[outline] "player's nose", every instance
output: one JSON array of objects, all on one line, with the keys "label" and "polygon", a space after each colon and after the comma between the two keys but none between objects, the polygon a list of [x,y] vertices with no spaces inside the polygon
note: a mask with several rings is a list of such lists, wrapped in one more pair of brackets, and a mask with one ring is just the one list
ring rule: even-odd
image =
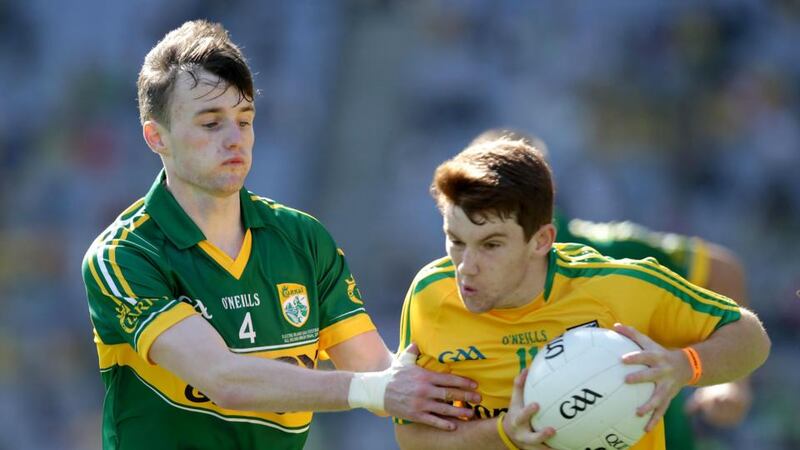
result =
[{"label": "player's nose", "polygon": [[223,139],[223,145],[228,149],[237,149],[241,147],[245,137],[245,130],[238,126],[238,123],[235,121],[231,121],[226,125],[224,134]]},{"label": "player's nose", "polygon": [[477,259],[477,255],[471,249],[467,249],[462,253],[462,257],[457,267],[459,274],[463,276],[474,276],[479,272],[479,268]]}]

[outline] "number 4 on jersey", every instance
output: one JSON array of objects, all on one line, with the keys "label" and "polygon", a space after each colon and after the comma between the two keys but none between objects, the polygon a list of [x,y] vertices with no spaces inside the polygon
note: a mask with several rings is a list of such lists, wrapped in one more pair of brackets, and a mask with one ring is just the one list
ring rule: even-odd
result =
[{"label": "number 4 on jersey", "polygon": [[249,339],[251,344],[255,342],[256,334],[254,330],[252,322],[251,313],[247,312],[245,316],[239,331],[239,338],[244,340]]}]

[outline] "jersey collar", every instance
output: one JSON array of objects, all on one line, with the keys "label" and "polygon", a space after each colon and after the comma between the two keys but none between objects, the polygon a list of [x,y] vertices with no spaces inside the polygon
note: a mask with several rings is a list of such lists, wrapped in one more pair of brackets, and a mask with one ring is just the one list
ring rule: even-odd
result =
[{"label": "jersey collar", "polygon": [[[151,188],[145,198],[145,207],[148,213],[171,242],[178,248],[182,250],[190,247],[206,239],[203,233],[183,209],[166,187],[166,175],[163,168],[156,178]],[[247,190],[242,188],[239,193],[242,212],[242,221],[245,229],[264,227],[263,219],[258,214]]]},{"label": "jersey collar", "polygon": [[546,302],[548,301],[552,290],[554,279],[555,274],[557,269],[556,266],[557,262],[556,260],[557,256],[556,251],[557,251],[554,245],[550,250],[548,257],[547,275],[546,276],[543,294],[544,300]]}]

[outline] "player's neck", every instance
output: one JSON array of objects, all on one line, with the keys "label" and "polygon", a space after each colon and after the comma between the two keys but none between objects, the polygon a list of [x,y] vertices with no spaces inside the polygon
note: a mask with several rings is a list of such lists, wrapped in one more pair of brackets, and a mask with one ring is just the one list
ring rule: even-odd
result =
[{"label": "player's neck", "polygon": [[225,196],[216,196],[197,189],[192,188],[181,183],[168,183],[166,185],[181,207],[204,234],[207,240],[233,258],[237,257],[243,241],[245,231],[242,224],[240,197],[238,192]]},{"label": "player's neck", "polygon": [[529,304],[536,300],[543,292],[547,276],[548,262],[548,258],[540,258],[531,263],[530,270],[519,286],[509,297],[502,307],[503,309],[518,308]]}]

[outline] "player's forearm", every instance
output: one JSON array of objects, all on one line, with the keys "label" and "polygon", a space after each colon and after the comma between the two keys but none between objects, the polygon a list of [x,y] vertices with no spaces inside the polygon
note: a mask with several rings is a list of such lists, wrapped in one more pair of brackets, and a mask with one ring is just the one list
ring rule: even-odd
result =
[{"label": "player's forearm", "polygon": [[380,371],[389,367],[392,362],[392,354],[391,354],[377,331],[373,330],[358,335],[327,349],[327,352],[334,363],[337,369],[358,372],[367,372]]},{"label": "player's forearm", "polygon": [[348,394],[352,373],[310,370],[279,361],[232,353],[227,347],[219,334],[200,316],[191,316],[172,326],[156,338],[148,354],[154,362],[193,386],[202,392],[218,405],[225,408],[240,410],[279,411],[327,411],[348,409]]},{"label": "player's forearm", "polygon": [[725,325],[713,333],[707,340],[692,346],[697,352],[701,361],[703,374],[697,383],[702,386],[717,384],[737,380],[748,375],[766,361],[770,348],[770,341],[763,327],[757,317],[748,310],[742,309],[742,316],[738,321]]},{"label": "player's forearm", "polygon": [[207,386],[208,392],[204,392],[212,401],[225,408],[240,410],[279,411],[332,411],[349,409],[348,394],[352,373],[310,370],[278,361],[232,354],[220,369],[212,372],[204,382]]},{"label": "player's forearm", "polygon": [[502,450],[506,449],[497,432],[497,419],[481,419],[469,421],[457,421],[457,429],[453,431],[443,431],[424,425],[417,424],[395,425],[396,438],[400,448],[404,450],[415,450],[434,449],[438,450],[461,449],[493,449]]}]

